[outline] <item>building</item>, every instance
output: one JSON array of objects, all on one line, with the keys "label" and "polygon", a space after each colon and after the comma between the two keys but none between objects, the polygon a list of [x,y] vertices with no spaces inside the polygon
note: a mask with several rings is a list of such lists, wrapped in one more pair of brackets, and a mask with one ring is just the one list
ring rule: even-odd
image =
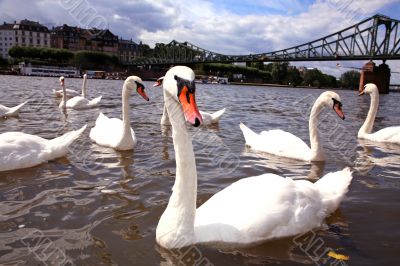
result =
[{"label": "building", "polygon": [[73,51],[79,51],[83,50],[90,51],[102,52],[111,55],[118,56],[118,37],[112,33],[107,29],[103,30],[97,29],[84,29],[77,27],[72,27],[65,24],[62,26],[56,27],[52,29],[51,36],[51,48],[67,49]]},{"label": "building", "polygon": [[24,19],[18,22],[14,20],[14,23],[9,24],[4,22],[0,27],[0,54],[3,58],[8,59],[9,57],[8,52],[11,48],[15,46],[46,47],[50,47],[50,33],[47,27],[44,26],[37,22],[32,21]]},{"label": "building", "polygon": [[84,50],[86,42],[86,40],[83,35],[82,31],[84,31],[83,29],[76,27],[72,27],[65,24],[63,26],[55,27],[51,30],[51,48],[66,49],[73,51]]},{"label": "building", "polygon": [[132,62],[135,58],[139,56],[140,52],[139,45],[131,40],[123,40],[121,37],[118,42],[118,55],[119,59],[122,64],[128,64]]},{"label": "building", "polygon": [[46,47],[50,47],[50,33],[47,27],[44,26],[37,22],[31,21],[25,19],[18,22],[15,22],[13,28],[15,32],[15,45],[20,46],[27,46]]},{"label": "building", "polygon": [[7,24],[5,21],[0,27],[0,56],[5,59],[9,58],[8,52],[11,47],[15,46],[15,32],[13,29],[14,24]]}]

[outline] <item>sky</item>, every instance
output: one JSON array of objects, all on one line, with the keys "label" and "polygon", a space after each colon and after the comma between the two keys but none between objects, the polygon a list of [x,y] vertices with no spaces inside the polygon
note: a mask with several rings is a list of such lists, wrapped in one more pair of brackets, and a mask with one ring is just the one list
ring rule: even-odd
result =
[{"label": "sky", "polygon": [[[93,27],[110,29],[113,33],[125,39],[132,39],[136,42],[141,41],[153,47],[155,43],[170,43],[173,39],[181,42],[187,41],[205,49],[219,53],[240,55],[269,52],[290,47],[311,41],[350,26],[377,13],[383,14],[396,19],[400,19],[400,0],[238,0],[221,0],[217,1],[197,0],[85,0],[0,0],[0,20],[10,22],[26,18],[37,21],[49,27],[65,24],[87,28]],[[361,67],[366,62],[358,61],[354,62],[340,62],[341,67],[337,67],[337,62],[301,62],[293,64],[309,67],[316,67],[325,72],[339,77],[342,72],[349,70],[345,67]],[[394,61],[387,61],[393,71],[400,72],[400,62]],[[400,84],[400,74],[392,74],[392,83]]]}]

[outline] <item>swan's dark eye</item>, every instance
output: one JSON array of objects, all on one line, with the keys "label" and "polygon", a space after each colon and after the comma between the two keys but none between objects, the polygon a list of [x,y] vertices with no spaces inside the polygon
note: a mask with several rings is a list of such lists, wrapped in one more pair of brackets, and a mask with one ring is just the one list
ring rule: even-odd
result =
[{"label": "swan's dark eye", "polygon": [[342,103],[334,98],[332,98],[333,102],[333,107],[337,106],[336,105],[340,107],[342,107]]},{"label": "swan's dark eye", "polygon": [[195,94],[195,85],[194,81],[190,81],[179,77],[175,75],[174,78],[177,82],[177,89],[178,87],[177,97],[179,98],[181,93],[182,93],[183,88],[186,87],[187,89],[186,93],[188,94],[186,96],[188,101],[190,104],[189,93]]}]

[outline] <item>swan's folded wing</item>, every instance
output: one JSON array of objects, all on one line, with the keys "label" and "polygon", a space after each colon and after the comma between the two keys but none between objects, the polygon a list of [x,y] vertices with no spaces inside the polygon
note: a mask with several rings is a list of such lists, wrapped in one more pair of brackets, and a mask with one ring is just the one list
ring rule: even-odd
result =
[{"label": "swan's folded wing", "polygon": [[87,99],[80,96],[75,96],[67,101],[66,106],[69,108],[79,108],[86,107],[88,105],[89,101]]},{"label": "swan's folded wing", "polygon": [[397,143],[400,144],[400,126],[391,126],[393,127],[388,127],[380,130],[374,133],[370,134],[369,135],[369,139],[374,141],[387,142]]},{"label": "swan's folded wing", "polygon": [[259,136],[257,141],[253,148],[257,150],[270,153],[276,155],[281,156],[303,160],[308,160],[311,151],[308,145],[302,140],[298,137],[288,132],[278,129],[276,130],[262,131]]},{"label": "swan's folded wing", "polygon": [[[94,141],[100,145],[114,147],[121,139],[122,134],[123,124],[122,120],[115,118],[109,118],[102,113],[100,113],[96,121],[96,126],[91,129],[90,134],[90,138]],[[132,128],[131,130],[132,134],[133,134]]]},{"label": "swan's folded wing", "polygon": [[8,132],[6,133],[0,134],[0,171],[4,171],[23,168],[31,167],[47,161],[47,155],[49,152],[46,145],[48,141],[44,139],[37,136],[27,134],[20,132]]},{"label": "swan's folded wing", "polygon": [[197,209],[195,223],[196,237],[202,242],[211,242],[218,241],[238,243],[254,243],[259,241],[302,233],[314,227],[319,226],[326,212],[319,193],[312,183],[305,181],[295,181],[272,174],[251,177],[239,180],[216,194]]}]

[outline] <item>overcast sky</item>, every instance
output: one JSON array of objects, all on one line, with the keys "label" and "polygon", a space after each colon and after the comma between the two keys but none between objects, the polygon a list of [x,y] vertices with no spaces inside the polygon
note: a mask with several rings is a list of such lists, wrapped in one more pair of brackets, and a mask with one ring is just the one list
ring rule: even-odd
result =
[{"label": "overcast sky", "polygon": [[[42,0],[0,0],[0,19],[9,22],[26,18],[36,20],[49,27],[65,24],[83,27],[106,27],[119,36],[128,39],[132,39],[137,42],[141,41],[152,46],[158,42],[168,43],[173,40],[190,42],[205,49],[225,54],[244,54],[268,52],[289,47],[313,40],[335,32],[358,22],[377,13],[383,14],[393,18],[400,19],[400,0],[394,0],[280,0],[222,0],[218,1],[182,0]],[[326,72],[337,76],[349,69],[335,67],[337,62],[303,62],[295,64],[310,67],[317,67]],[[364,62],[340,62],[343,67],[361,67]],[[388,62],[392,70],[400,72],[400,62]],[[400,82],[400,74],[392,74],[392,81]]]}]

